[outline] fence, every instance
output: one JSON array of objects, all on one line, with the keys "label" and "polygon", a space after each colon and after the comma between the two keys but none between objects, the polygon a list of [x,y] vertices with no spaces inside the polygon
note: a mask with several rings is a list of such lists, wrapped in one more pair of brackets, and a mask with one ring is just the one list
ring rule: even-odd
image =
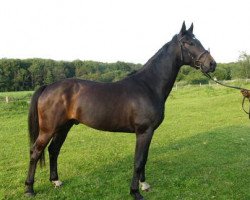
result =
[{"label": "fence", "polygon": [[[174,85],[173,90],[184,89],[186,87],[201,87],[212,86],[210,87],[214,86],[223,87],[219,85],[219,84],[212,81],[208,81],[208,83],[204,84],[205,83],[193,84],[188,84],[185,82],[176,82]],[[234,80],[227,80],[219,81],[226,84],[236,85],[240,85],[250,83],[250,79],[236,79]]]},{"label": "fence", "polygon": [[[33,92],[31,91],[27,92],[6,92],[0,93],[0,102],[8,103],[13,102],[25,102],[30,103],[30,102]],[[209,81],[208,84],[203,84],[201,83],[197,85],[194,85],[188,84],[184,82],[176,82],[173,88],[173,90],[186,89],[184,88],[195,87],[204,87],[208,86],[215,87],[223,87],[218,85],[218,84],[211,81]],[[250,83],[250,79],[236,79],[238,80],[234,80],[220,81],[227,84],[235,85],[239,85],[243,84]]]},{"label": "fence", "polygon": [[17,102],[25,102],[30,103],[31,98],[32,94],[20,96],[21,97],[15,97],[11,95],[5,94],[7,95],[1,95],[0,98],[0,102],[6,103]]}]

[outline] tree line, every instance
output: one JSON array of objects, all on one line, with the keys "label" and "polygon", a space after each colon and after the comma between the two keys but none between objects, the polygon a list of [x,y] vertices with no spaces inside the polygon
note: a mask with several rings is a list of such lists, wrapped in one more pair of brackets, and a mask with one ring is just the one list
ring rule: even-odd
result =
[{"label": "tree line", "polygon": [[[107,63],[92,61],[86,61],[76,60],[71,62],[63,61],[57,61],[49,59],[40,59],[37,58],[33,59],[0,59],[0,91],[12,91],[33,90],[42,85],[47,84],[67,78],[75,77],[88,80],[93,80],[103,82],[114,82],[119,80],[131,73],[141,68],[142,64],[136,64],[123,62]],[[250,79],[250,55],[242,51],[237,62],[227,63],[219,63],[213,75],[217,80]],[[199,70],[195,70],[188,66],[182,67],[176,80],[189,84],[207,83],[208,81],[206,77],[202,75]]]},{"label": "tree line", "polygon": [[75,77],[84,79],[89,80],[94,80],[102,82],[113,82],[121,79],[127,75],[127,74],[139,69],[142,66],[139,64],[128,63],[122,62],[110,63],[106,63],[91,61],[86,61],[76,60],[71,62],[63,61],[57,61],[49,59],[41,59],[35,58],[37,59],[0,59],[0,91],[12,91],[33,90],[45,84],[49,84],[66,78],[71,78]]}]

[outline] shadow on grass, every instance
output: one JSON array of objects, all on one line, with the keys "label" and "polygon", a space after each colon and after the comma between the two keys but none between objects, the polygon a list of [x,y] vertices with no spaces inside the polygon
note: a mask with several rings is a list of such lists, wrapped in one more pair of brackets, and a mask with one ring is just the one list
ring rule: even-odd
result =
[{"label": "shadow on grass", "polygon": [[[152,185],[152,191],[143,194],[147,200],[159,199],[228,199],[240,199],[238,200],[250,199],[250,195],[249,191],[250,185],[250,140],[249,127],[232,126],[201,133],[195,136],[175,141],[168,144],[161,143],[156,145],[152,142],[147,168],[147,181]],[[99,162],[96,168],[95,163],[88,162],[87,167],[82,165],[84,161],[80,162],[68,163],[68,171],[63,171],[61,176],[65,178],[64,185],[61,189],[55,190],[49,184],[44,184],[37,186],[38,198],[44,198],[48,195],[56,199],[71,199],[106,200],[111,199],[124,200],[131,199],[129,195],[129,187],[132,174],[133,152],[128,156],[122,157],[116,160],[112,155],[101,154],[101,150],[98,158]],[[112,152],[116,152],[116,144]],[[67,176],[62,174],[66,172]]]}]

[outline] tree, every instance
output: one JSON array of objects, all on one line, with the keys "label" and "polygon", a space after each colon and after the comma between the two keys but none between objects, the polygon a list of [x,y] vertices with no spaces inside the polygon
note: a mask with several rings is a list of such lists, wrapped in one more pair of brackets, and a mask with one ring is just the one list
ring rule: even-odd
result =
[{"label": "tree", "polygon": [[217,78],[217,80],[231,80],[232,76],[231,72],[231,68],[230,66],[232,65],[224,64],[218,64],[216,69],[213,75],[213,76]]},{"label": "tree", "polygon": [[250,55],[249,55],[245,52],[241,52],[239,58],[239,60],[238,60],[241,67],[241,72],[242,78],[246,78],[246,79],[250,78]]},{"label": "tree", "polygon": [[31,79],[32,88],[36,88],[44,84],[44,64],[41,59],[34,59],[31,65],[28,70],[29,70]]}]

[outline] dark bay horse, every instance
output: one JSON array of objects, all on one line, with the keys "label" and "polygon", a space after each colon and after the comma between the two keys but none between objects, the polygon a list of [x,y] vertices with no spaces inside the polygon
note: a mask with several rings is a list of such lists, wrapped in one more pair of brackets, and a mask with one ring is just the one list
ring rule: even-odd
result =
[{"label": "dark bay horse", "polygon": [[210,54],[193,34],[193,23],[187,31],[186,26],[184,21],[180,32],[172,38],[172,40],[166,44],[136,73],[120,81],[113,83],[101,83],[77,79],[68,79],[39,88],[33,95],[30,107],[29,116],[29,129],[31,145],[29,169],[27,178],[25,182],[26,188],[26,195],[33,196],[34,192],[33,188],[35,171],[38,160],[44,160],[43,155],[45,147],[50,143],[48,148],[49,152],[50,166],[50,180],[57,186],[61,185],[57,171],[57,159],[61,148],[71,127],[75,124],[81,123],[99,130],[115,132],[124,132],[135,133],[136,137],[136,142],[134,162],[134,168],[130,191],[131,195],[137,200],[144,199],[139,190],[140,183],[143,190],[148,190],[150,185],[145,182],[145,167],[147,160],[149,147],[154,132],[164,119],[164,112],[165,102],[172,88],[178,73],[182,65],[189,65],[200,70],[205,73],[213,72],[216,67],[216,63]]}]

